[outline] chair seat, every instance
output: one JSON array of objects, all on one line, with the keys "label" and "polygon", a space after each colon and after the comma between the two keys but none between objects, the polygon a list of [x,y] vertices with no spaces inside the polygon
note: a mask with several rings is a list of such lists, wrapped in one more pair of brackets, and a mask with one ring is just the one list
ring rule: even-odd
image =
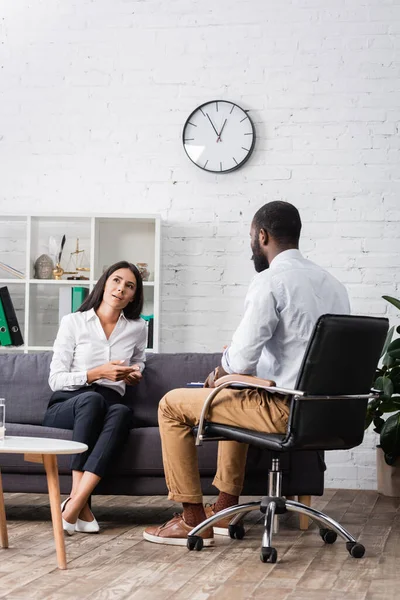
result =
[{"label": "chair seat", "polygon": [[244,443],[248,443],[257,447],[274,451],[284,451],[287,449],[281,446],[288,435],[284,434],[262,433],[257,431],[240,428],[222,424],[207,422],[204,429],[205,437],[226,437],[227,439]]}]

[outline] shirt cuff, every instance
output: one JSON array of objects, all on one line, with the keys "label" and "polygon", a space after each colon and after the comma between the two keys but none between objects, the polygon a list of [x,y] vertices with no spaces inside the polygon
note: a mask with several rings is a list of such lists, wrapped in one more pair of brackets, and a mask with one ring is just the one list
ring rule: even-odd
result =
[{"label": "shirt cuff", "polygon": [[87,372],[86,371],[82,372],[74,372],[69,374],[72,376],[72,380],[71,385],[78,386],[82,386],[87,385]]},{"label": "shirt cuff", "polygon": [[221,365],[224,370],[229,374],[235,373],[234,372],[231,368],[229,362],[229,348],[227,348],[223,353],[221,361]]}]

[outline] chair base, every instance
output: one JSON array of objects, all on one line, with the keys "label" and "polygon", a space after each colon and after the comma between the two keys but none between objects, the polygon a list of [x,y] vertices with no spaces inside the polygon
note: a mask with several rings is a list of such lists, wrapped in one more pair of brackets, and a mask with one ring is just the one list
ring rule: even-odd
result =
[{"label": "chair base", "polygon": [[261,561],[275,563],[277,559],[277,551],[272,545],[272,535],[278,533],[278,515],[288,512],[293,512],[315,521],[319,526],[320,535],[325,543],[330,544],[334,543],[338,535],[346,541],[346,547],[351,556],[355,558],[361,558],[365,552],[365,548],[355,540],[353,536],[336,521],[327,515],[303,503],[287,499],[281,495],[282,483],[282,473],[279,458],[274,456],[268,478],[268,496],[263,497],[260,502],[251,502],[234,506],[221,511],[204,521],[193,529],[188,535],[187,548],[201,550],[203,546],[202,539],[199,534],[223,518],[232,517],[229,527],[230,538],[243,539],[245,532],[241,522],[245,514],[254,510],[259,510],[265,515],[264,522],[264,529],[260,554]]},{"label": "chair base", "polygon": [[234,506],[221,511],[204,521],[193,529],[188,535],[188,549],[202,550],[202,545],[199,541],[201,533],[218,522],[221,518],[232,517],[229,528],[231,538],[243,539],[244,535],[244,529],[240,523],[246,513],[259,509],[265,516],[260,558],[264,562],[276,563],[277,558],[277,550],[271,545],[274,531],[274,525],[277,515],[288,512],[292,512],[304,515],[316,522],[319,526],[320,535],[325,543],[330,544],[334,543],[339,535],[346,543],[346,548],[352,557],[361,558],[365,552],[365,548],[345,529],[336,521],[324,513],[298,502],[287,500],[281,496],[264,496],[260,502],[251,502]]}]

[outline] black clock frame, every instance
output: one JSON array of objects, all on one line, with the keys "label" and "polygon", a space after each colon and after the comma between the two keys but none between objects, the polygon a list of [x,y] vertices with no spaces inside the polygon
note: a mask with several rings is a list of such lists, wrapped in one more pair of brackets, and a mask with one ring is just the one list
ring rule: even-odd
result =
[{"label": "black clock frame", "polygon": [[[202,170],[211,173],[225,174],[233,172],[242,167],[249,159],[253,152],[255,145],[256,138],[256,134],[255,127],[253,122],[248,114],[249,111],[244,109],[236,103],[226,100],[212,100],[204,103],[195,108],[190,114],[186,120],[183,128],[182,135],[182,144],[186,154],[192,163]],[[222,170],[217,171],[205,168],[200,165],[193,160],[188,153],[185,146],[185,132],[187,125],[191,118],[195,113],[203,108],[203,107],[215,103],[225,103],[229,104],[238,108],[245,113],[248,118],[251,125],[253,136],[252,143],[248,152],[245,158],[239,163],[230,169],[226,170]]]}]

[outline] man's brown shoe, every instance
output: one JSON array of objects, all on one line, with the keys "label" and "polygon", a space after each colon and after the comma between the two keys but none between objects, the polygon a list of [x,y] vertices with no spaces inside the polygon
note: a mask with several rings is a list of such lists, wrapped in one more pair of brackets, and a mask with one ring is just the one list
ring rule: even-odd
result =
[{"label": "man's brown shoe", "polygon": [[[161,544],[187,546],[187,537],[189,533],[194,527],[187,524],[184,520],[182,514],[175,514],[173,518],[169,521],[160,526],[154,526],[146,528],[143,533],[143,537],[148,541]],[[201,534],[205,546],[214,546],[213,530],[210,528]]]},{"label": "man's brown shoe", "polygon": [[[217,526],[213,524],[213,530],[214,534],[219,535],[229,536],[229,524],[233,517],[224,517],[226,518],[221,518],[221,520],[217,522]],[[210,505],[206,505],[204,509],[207,518],[208,518],[217,514],[214,509],[215,509],[215,504]]]}]

